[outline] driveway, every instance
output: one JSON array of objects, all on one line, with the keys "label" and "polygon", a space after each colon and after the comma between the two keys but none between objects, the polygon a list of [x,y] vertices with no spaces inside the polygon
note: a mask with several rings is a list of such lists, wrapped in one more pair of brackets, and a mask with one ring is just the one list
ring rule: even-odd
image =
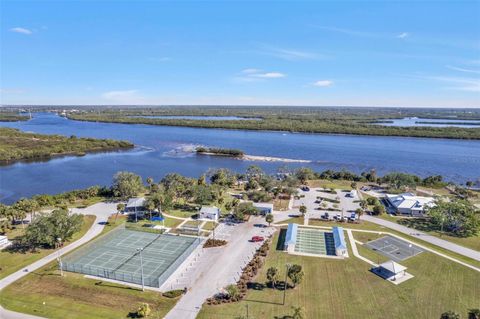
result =
[{"label": "driveway", "polygon": [[241,274],[241,270],[252,257],[256,250],[261,244],[249,242],[250,238],[255,235],[267,237],[275,231],[275,227],[264,228],[254,227],[253,225],[259,223],[264,223],[264,217],[253,217],[249,222],[230,226],[224,226],[231,228],[228,238],[228,244],[220,248],[213,248],[205,249],[205,253],[204,258],[196,264],[196,267],[201,267],[202,271],[197,271],[195,280],[192,284],[190,290],[179,301],[171,311],[167,314],[166,319],[192,319],[196,317],[206,299],[213,296],[226,286],[236,282]]},{"label": "driveway", "polygon": [[[101,233],[104,227],[104,223],[107,222],[108,218],[111,214],[116,212],[116,203],[105,203],[98,203],[83,209],[72,209],[72,212],[87,215],[95,215],[96,217],[94,224],[92,226],[83,237],[76,241],[50,254],[6,277],[0,280],[0,290],[1,290],[17,280],[55,260],[59,256],[61,256],[88,242]],[[0,307],[0,319],[21,319],[36,318],[33,316],[7,311]]]},{"label": "driveway", "polygon": [[379,225],[387,227],[400,232],[417,238],[440,247],[451,251],[470,258],[480,261],[480,252],[461,246],[446,240],[441,239],[437,237],[429,235],[423,232],[392,222],[376,217],[368,215],[364,215],[362,219]]}]

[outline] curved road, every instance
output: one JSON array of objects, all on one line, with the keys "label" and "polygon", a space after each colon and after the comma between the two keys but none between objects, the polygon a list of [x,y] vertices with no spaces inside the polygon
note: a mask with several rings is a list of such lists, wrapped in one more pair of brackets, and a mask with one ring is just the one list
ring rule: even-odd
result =
[{"label": "curved road", "polygon": [[[107,222],[108,218],[111,214],[116,213],[116,203],[98,203],[83,209],[72,209],[72,213],[77,213],[85,215],[95,215],[96,217],[95,222],[85,235],[76,241],[50,254],[6,277],[0,280],[0,290],[1,290],[17,280],[55,260],[59,255],[63,255],[90,241],[101,233],[104,227],[104,223]],[[14,312],[6,310],[0,307],[0,319],[24,319],[41,318],[33,316]]]}]

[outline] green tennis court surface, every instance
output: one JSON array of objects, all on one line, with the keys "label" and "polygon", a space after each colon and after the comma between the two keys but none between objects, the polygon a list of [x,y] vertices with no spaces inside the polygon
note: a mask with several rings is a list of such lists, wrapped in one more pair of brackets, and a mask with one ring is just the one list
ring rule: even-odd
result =
[{"label": "green tennis court surface", "polygon": [[159,287],[191,253],[199,243],[200,239],[192,237],[165,235],[122,229],[111,232],[69,255],[63,259],[63,269],[69,271],[108,278],[116,280],[140,284],[142,280],[141,273],[141,261],[138,249],[142,248],[143,269],[145,286]]},{"label": "green tennis court surface", "polygon": [[300,228],[299,226],[297,233],[297,237],[295,247],[295,252],[311,254],[322,255],[335,255],[335,250],[333,242],[333,235],[329,232],[325,232],[320,230],[314,229]]}]

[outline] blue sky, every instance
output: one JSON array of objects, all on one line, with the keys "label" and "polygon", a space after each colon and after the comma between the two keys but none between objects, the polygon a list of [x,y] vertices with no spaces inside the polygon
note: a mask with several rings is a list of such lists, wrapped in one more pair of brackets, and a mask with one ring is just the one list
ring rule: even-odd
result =
[{"label": "blue sky", "polygon": [[1,0],[1,56],[0,83],[2,104],[226,104],[249,105],[342,105],[461,107],[480,107],[480,1],[387,1],[247,2],[73,1],[11,1]]}]

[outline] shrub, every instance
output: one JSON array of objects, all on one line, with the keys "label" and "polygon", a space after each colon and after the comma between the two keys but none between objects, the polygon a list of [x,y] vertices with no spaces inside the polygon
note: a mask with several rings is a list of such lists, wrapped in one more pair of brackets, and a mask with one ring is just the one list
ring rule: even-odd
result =
[{"label": "shrub", "polygon": [[174,290],[168,291],[164,293],[162,293],[163,296],[169,298],[176,298],[180,296],[184,293],[184,291],[180,289],[176,290]]}]

